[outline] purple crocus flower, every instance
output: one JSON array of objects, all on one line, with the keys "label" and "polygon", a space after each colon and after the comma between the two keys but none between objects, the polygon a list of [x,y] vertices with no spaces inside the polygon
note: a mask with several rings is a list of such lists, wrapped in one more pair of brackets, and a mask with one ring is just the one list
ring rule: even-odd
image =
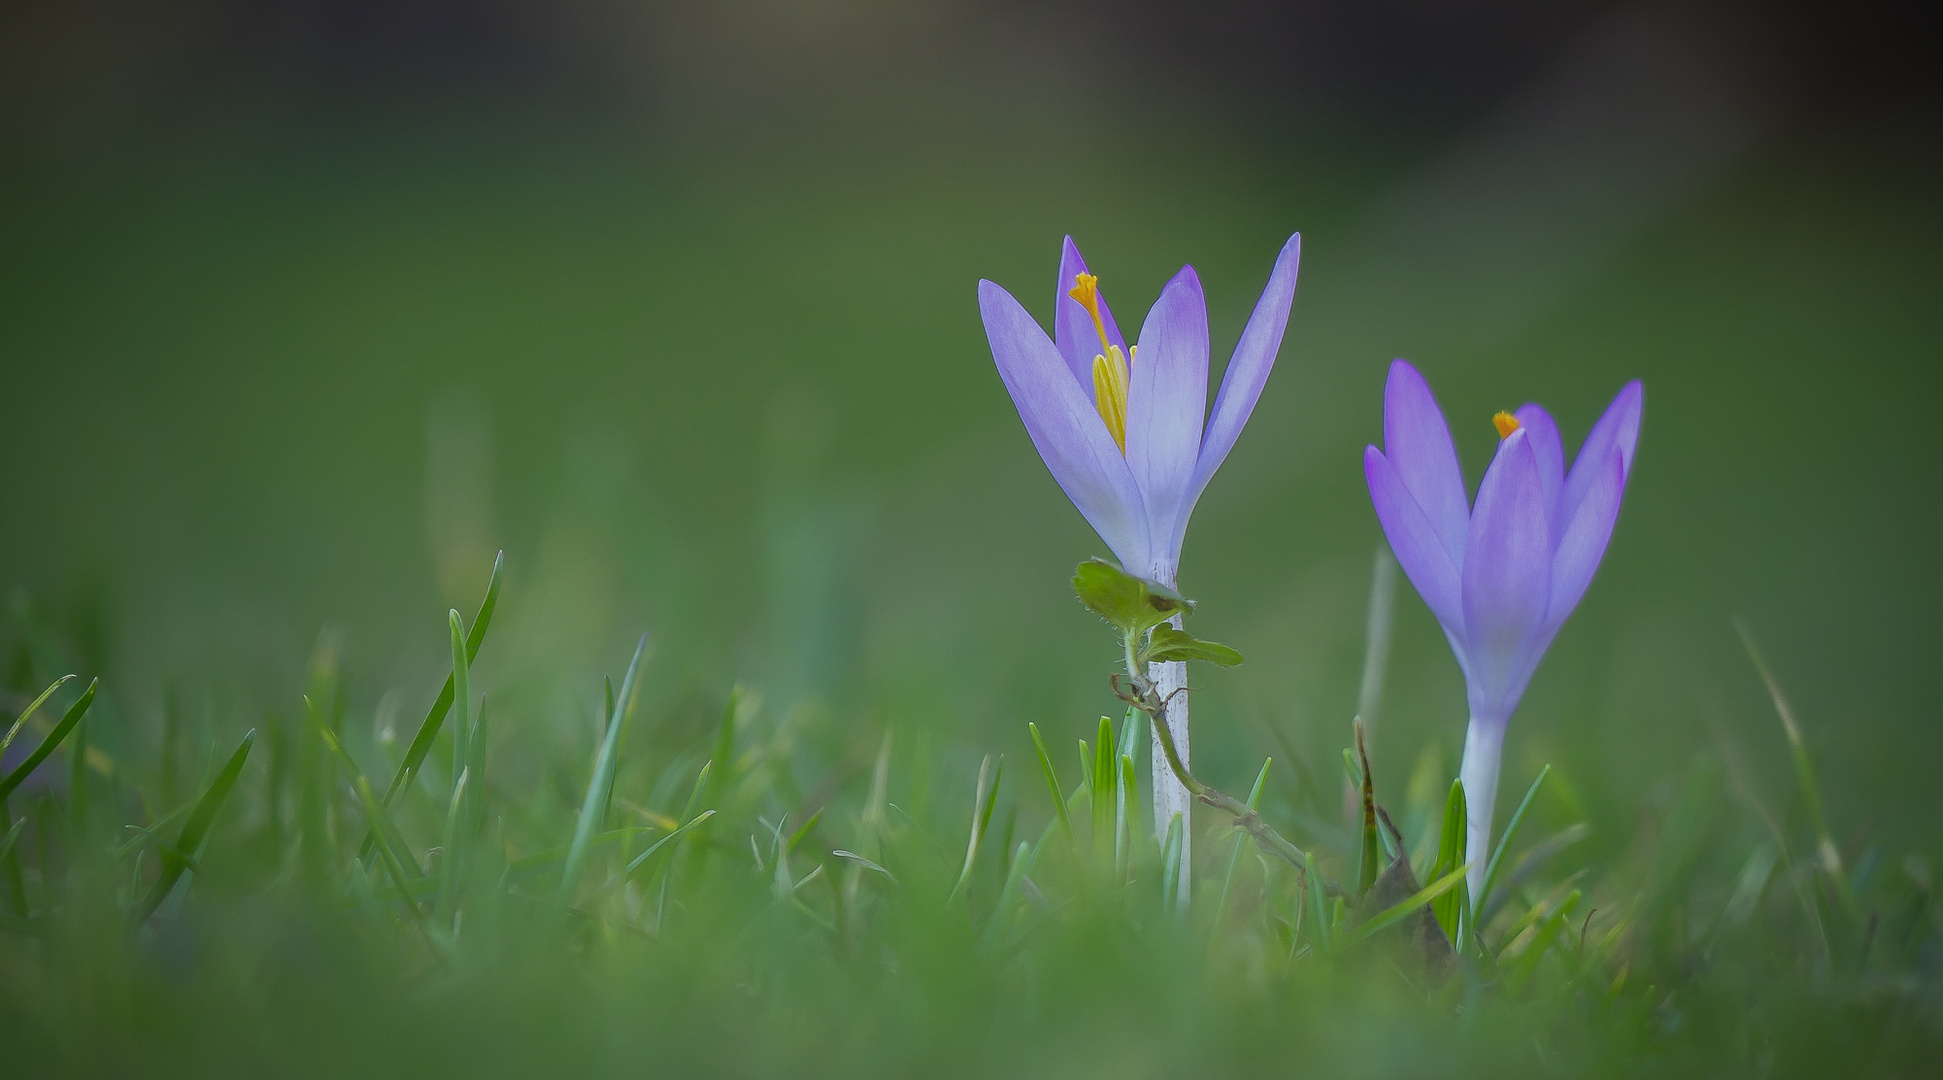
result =
[{"label": "purple crocus flower", "polygon": [[[993,282],[980,280],[979,301],[994,360],[1032,441],[1059,485],[1128,571],[1174,586],[1185,529],[1195,502],[1232,447],[1258,399],[1280,346],[1295,288],[1300,234],[1288,239],[1227,366],[1211,414],[1207,412],[1209,336],[1203,291],[1193,268],[1185,267],[1164,287],[1141,328],[1137,345],[1129,348],[1097,284],[1070,237],[1065,239],[1056,292],[1052,339],[1013,297]],[[1174,814],[1187,818],[1188,796],[1171,775],[1155,739],[1153,751],[1156,827],[1163,835]],[[1188,752],[1186,695],[1173,695],[1166,715],[1184,762]],[[1184,683],[1184,664],[1163,664],[1151,672],[1164,696]]]},{"label": "purple crocus flower", "polygon": [[1365,470],[1376,512],[1401,566],[1443,627],[1466,679],[1471,715],[1461,773],[1470,815],[1467,848],[1474,899],[1485,867],[1504,730],[1546,648],[1583,595],[1608,545],[1632,463],[1642,414],[1643,388],[1637,380],[1624,386],[1591,431],[1568,472],[1557,424],[1535,403],[1493,417],[1502,441],[1479,487],[1475,506],[1469,505],[1449,429],[1423,377],[1401,358],[1390,369],[1385,395],[1384,440],[1387,452],[1366,447]]}]

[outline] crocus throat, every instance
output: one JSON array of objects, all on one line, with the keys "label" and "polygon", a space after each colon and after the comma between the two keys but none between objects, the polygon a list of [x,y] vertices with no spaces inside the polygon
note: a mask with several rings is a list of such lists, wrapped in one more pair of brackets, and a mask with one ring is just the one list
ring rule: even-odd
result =
[{"label": "crocus throat", "polygon": [[1124,457],[1126,449],[1126,423],[1129,382],[1129,358],[1123,357],[1119,348],[1108,341],[1099,307],[1096,275],[1081,273],[1076,276],[1076,285],[1068,294],[1086,309],[1091,317],[1102,347],[1093,364],[1093,377],[1097,409]]},{"label": "crocus throat", "polygon": [[1501,439],[1508,438],[1519,429],[1521,425],[1515,416],[1505,411],[1500,411],[1492,419]]}]

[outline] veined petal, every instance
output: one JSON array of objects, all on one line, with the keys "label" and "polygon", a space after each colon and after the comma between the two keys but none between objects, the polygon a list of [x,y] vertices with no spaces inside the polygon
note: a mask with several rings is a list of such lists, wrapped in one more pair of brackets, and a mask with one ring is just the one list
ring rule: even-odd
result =
[{"label": "veined petal", "polygon": [[1178,536],[1184,532],[1185,498],[1201,445],[1207,393],[1208,333],[1204,295],[1193,268],[1185,266],[1162,290],[1141,329],[1138,351],[1133,361],[1128,399],[1126,458],[1148,511],[1155,559],[1178,560]]},{"label": "veined petal", "polygon": [[[1456,643],[1464,628],[1459,571],[1417,501],[1405,487],[1393,464],[1374,445],[1365,450],[1365,472],[1373,503],[1387,539],[1407,577]],[[1462,649],[1458,649],[1460,664],[1465,663]]]},{"label": "veined petal", "polygon": [[1384,449],[1411,494],[1415,497],[1456,566],[1464,566],[1470,514],[1457,456],[1444,418],[1421,374],[1409,362],[1399,359],[1392,364],[1386,384],[1384,418]]},{"label": "veined petal", "polygon": [[1566,524],[1562,510],[1562,493],[1564,478],[1564,463],[1562,443],[1556,423],[1544,407],[1534,404],[1525,404],[1514,414],[1521,428],[1526,431],[1538,464],[1552,540],[1556,543]]},{"label": "veined petal", "polygon": [[[1077,275],[1089,272],[1071,236],[1064,239],[1055,301],[1054,335],[1057,348],[1077,382],[1090,393],[1094,358],[1102,353],[1099,335],[1086,308],[1070,296]],[[1110,344],[1120,347],[1123,356],[1127,355],[1125,342],[1112,316],[1103,291],[1097,292],[1100,315]]]},{"label": "veined petal", "polygon": [[1070,376],[1055,346],[1012,296],[991,281],[979,281],[979,304],[995,362],[1031,439],[1056,481],[1125,567],[1146,567],[1150,560],[1146,513],[1134,478],[1092,400]]},{"label": "veined petal", "polygon": [[[1243,331],[1226,369],[1204,434],[1191,484],[1177,526],[1183,533],[1193,505],[1232,448],[1256,404],[1275,361],[1284,334],[1296,286],[1300,252],[1300,233],[1287,240],[1277,257],[1268,282]],[[1176,548],[1181,537],[1175,536]]]},{"label": "veined petal", "polygon": [[1574,461],[1565,483],[1562,511],[1566,521],[1571,521],[1594,482],[1597,466],[1602,463],[1607,449],[1616,446],[1620,452],[1622,472],[1629,477],[1643,411],[1643,386],[1635,379],[1621,390],[1591,430]]},{"label": "veined petal", "polygon": [[1616,522],[1626,479],[1623,456],[1619,446],[1608,444],[1604,462],[1587,461],[1583,456],[1574,469],[1585,469],[1592,479],[1571,520],[1567,523],[1552,563],[1551,592],[1546,620],[1549,629],[1555,631],[1577,605],[1590,583],[1606,549]]},{"label": "veined petal", "polygon": [[1545,644],[1541,637],[1551,594],[1552,549],[1537,459],[1527,433],[1521,430],[1504,439],[1481,484],[1470,522],[1461,576],[1466,648],[1472,680],[1470,689],[1474,714],[1508,717]]}]

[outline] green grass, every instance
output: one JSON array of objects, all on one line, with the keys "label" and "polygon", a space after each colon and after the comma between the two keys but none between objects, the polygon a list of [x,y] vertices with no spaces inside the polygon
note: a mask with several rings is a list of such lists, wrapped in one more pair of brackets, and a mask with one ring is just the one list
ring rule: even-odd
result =
[{"label": "green grass", "polygon": [[[1625,822],[1573,822],[1529,841],[1521,827],[1547,790],[1541,773],[1512,816],[1454,957],[1424,952],[1411,932],[1461,889],[1461,798],[1433,808],[1374,782],[1373,801],[1444,838],[1401,835],[1394,848],[1435,853],[1414,872],[1427,885],[1393,906],[1363,903],[1378,845],[1298,804],[1266,805],[1264,815],[1307,850],[1304,872],[1258,848],[1223,815],[1204,811],[1195,901],[1182,913],[1137,785],[1133,720],[1099,719],[1084,781],[1067,796],[1035,724],[1041,785],[1012,781],[995,755],[975,768],[884,730],[873,762],[820,762],[803,747],[830,718],[732,695],[719,727],[679,732],[624,728],[655,665],[643,640],[620,686],[602,695],[605,729],[590,753],[562,754],[486,718],[468,688],[499,581],[497,572],[471,638],[451,615],[453,755],[417,754],[441,708],[402,754],[359,740],[328,655],[311,672],[305,724],[270,718],[267,759],[250,731],[230,753],[172,767],[201,779],[185,810],[159,799],[165,761],[116,759],[63,785],[24,786],[80,729],[96,693],[50,688],[65,713],[9,778],[0,856],[20,886],[0,928],[0,1049],[18,1075],[282,1075],[781,1074],[802,1076],[1341,1072],[1365,1075],[1905,1074],[1937,1052],[1938,932],[1921,861],[1875,846],[1844,852],[1817,813],[1790,825],[1752,802],[1723,800],[1720,763],[1696,758],[1680,795],[1612,860],[1590,860],[1574,837]],[[1819,797],[1805,756],[1794,801],[1813,808]],[[1275,765],[1261,764],[1247,806],[1262,805]],[[372,775],[408,778],[381,799]],[[1365,883],[1345,897],[1329,893],[1360,870]],[[577,800],[546,789],[569,780],[584,788]]]},{"label": "green grass", "polygon": [[[1376,216],[1447,148],[1291,128],[1209,127],[1193,109],[1091,127],[957,132],[926,142],[809,131],[798,141],[643,143],[639,131],[516,120],[373,142],[354,132],[167,131],[59,156],[9,147],[0,206],[0,350],[5,352],[0,729],[25,712],[3,776],[45,744],[0,817],[0,1075],[1760,1075],[1920,1073],[1939,1045],[1934,682],[1943,563],[1935,559],[1938,221],[1926,173],[1881,147],[1778,138],[1607,249],[1566,267],[1551,297],[1482,337],[1436,314],[1502,299],[1529,237],[1512,228],[1488,252],[1400,246]],[[1207,283],[1217,366],[1287,229],[1302,228],[1306,255],[1288,343],[1251,426],[1197,509],[1182,575],[1202,630],[1248,655],[1241,667],[1194,672],[1195,770],[1299,846],[1301,871],[1200,809],[1192,902],[1179,913],[1143,800],[1147,732],[1105,685],[1122,648],[1062,584],[1098,543],[1037,462],[985,354],[971,283],[990,276],[1043,313],[1059,234],[1072,231],[1129,313],[1187,260]],[[1376,525],[1355,459],[1379,435],[1382,368],[1397,353],[1425,366],[1474,471],[1490,448],[1489,414],[1528,399],[1552,405],[1571,442],[1627,377],[1649,387],[1639,472],[1600,576],[1543,664],[1507,741],[1499,850],[1460,853],[1451,792],[1464,692],[1440,631],[1411,591],[1370,603]],[[1439,976],[1407,944],[1427,918],[1456,933],[1463,960]],[[1417,890],[1362,904],[1355,894],[1406,852]],[[1493,889],[1427,892],[1483,857]],[[1399,835],[1343,800],[1365,777]]]}]

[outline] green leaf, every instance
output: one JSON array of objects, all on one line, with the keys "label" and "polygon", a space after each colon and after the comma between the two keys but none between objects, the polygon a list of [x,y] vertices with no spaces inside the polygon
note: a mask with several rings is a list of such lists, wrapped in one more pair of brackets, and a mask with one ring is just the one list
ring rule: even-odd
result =
[{"label": "green leaf", "polygon": [[1472,898],[1473,910],[1472,925],[1481,931],[1482,927],[1476,916],[1484,912],[1489,898],[1503,864],[1506,853],[1537,793],[1551,771],[1548,763],[1536,777],[1510,819],[1493,852],[1487,865],[1478,896]]},{"label": "green leaf", "polygon": [[66,711],[62,718],[29,756],[0,781],[0,801],[4,800],[27,779],[38,766],[57,749],[79,723],[93,702],[98,686],[98,679],[92,681],[84,692]]},{"label": "green leaf", "polygon": [[622,873],[621,878],[625,879],[632,876],[654,856],[660,849],[711,819],[717,813],[713,808],[703,811],[651,845],[631,861]]},{"label": "green leaf", "polygon": [[[251,749],[256,733],[252,727],[246,734],[216,777],[196,803],[173,846],[173,851],[195,857],[215,818],[237,781]],[[188,867],[178,855],[165,851],[162,855],[162,872],[141,908],[137,923],[144,921],[163,903]]]},{"label": "green leaf", "polygon": [[1311,856],[1304,852],[1303,882],[1308,894],[1308,906],[1315,916],[1315,942],[1318,953],[1327,954],[1332,951],[1333,946],[1330,917],[1327,898],[1322,877]]},{"label": "green leaf", "polygon": [[1080,600],[1087,608],[1125,632],[1136,633],[1149,629],[1177,615],[1192,614],[1193,604],[1173,589],[1154,581],[1137,577],[1104,560],[1096,558],[1080,564],[1075,571],[1073,586]]},{"label": "green leaf", "polygon": [[610,798],[619,755],[618,748],[621,733],[633,709],[639,671],[648,641],[647,635],[643,634],[637,645],[608,721],[608,726],[597,754],[563,872],[557,896],[557,905],[566,907],[577,884],[589,844],[600,828]]},{"label": "green leaf", "polygon": [[[381,805],[388,809],[394,804],[432,749],[441,727],[455,700],[454,678],[449,675],[441,691],[415,735],[384,794]],[[504,551],[496,557],[486,595],[467,635],[465,652],[468,664],[475,659],[492,618],[499,594],[504,563]],[[369,857],[375,843],[375,836],[368,833],[360,847],[360,858]]]},{"label": "green leaf", "polygon": [[1114,753],[1115,740],[1111,720],[1103,715],[1099,722],[1093,765],[1091,799],[1093,830],[1092,834],[1095,851],[1103,857],[1111,851],[1115,817],[1114,799],[1116,772]]},{"label": "green leaf", "polygon": [[988,754],[983,758],[975,787],[973,807],[966,852],[961,871],[946,901],[947,908],[961,896],[972,874],[985,825],[989,818],[991,802],[996,796],[996,784],[992,782],[992,756]]},{"label": "green leaf", "polygon": [[1169,625],[1163,624],[1154,628],[1143,654],[1144,659],[1149,662],[1176,662],[1200,660],[1226,667],[1236,666],[1243,661],[1242,655],[1231,647],[1218,643],[1196,639],[1193,635]]},{"label": "green leaf", "polygon": [[70,674],[61,677],[51,684],[20,713],[12,726],[0,740],[0,753],[4,753],[17,737],[33,714],[61,687],[76,677]]},{"label": "green leaf", "polygon": [[1365,940],[1405,918],[1424,905],[1433,901],[1454,889],[1462,882],[1469,868],[1467,863],[1439,878],[1409,898],[1371,917],[1358,928],[1357,940]]},{"label": "green leaf", "polygon": [[[1468,820],[1467,798],[1461,781],[1453,781],[1447,800],[1436,860],[1427,876],[1434,881],[1450,873],[1455,867],[1467,864],[1466,851]],[[1440,926],[1454,943],[1458,940],[1460,914],[1469,907],[1462,887],[1437,898],[1432,910]]]},{"label": "green leaf", "polygon": [[1028,726],[1049,788],[1052,794],[1060,825],[1067,835],[1070,843],[1072,839],[1072,829],[1065,796],[1060,787],[1053,764],[1036,724],[1029,722]]},{"label": "green leaf", "polygon": [[1366,750],[1362,725],[1359,719],[1354,724],[1356,759],[1353,763],[1359,767],[1362,816],[1361,857],[1359,871],[1358,898],[1366,895],[1378,877],[1381,867],[1381,840],[1379,836],[1373,789],[1373,779]]},{"label": "green leaf", "polygon": [[[1244,830],[1236,828],[1232,839],[1228,862],[1215,908],[1215,915],[1211,924],[1217,931],[1225,918],[1241,854],[1250,837]],[[1260,799],[1273,758],[1266,758],[1255,780],[1247,801],[1249,810],[1258,810]]]}]

